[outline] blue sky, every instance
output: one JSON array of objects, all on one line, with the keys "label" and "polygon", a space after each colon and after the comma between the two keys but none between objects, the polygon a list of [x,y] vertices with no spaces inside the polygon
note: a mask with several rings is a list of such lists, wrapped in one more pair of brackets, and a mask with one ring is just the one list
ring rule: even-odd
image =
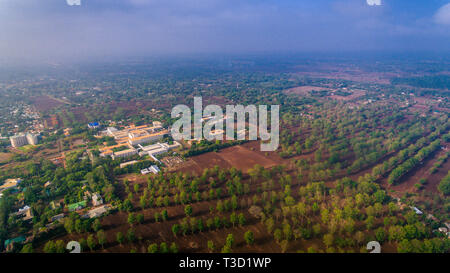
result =
[{"label": "blue sky", "polygon": [[[450,48],[450,1],[446,0],[241,0],[81,0],[81,6],[69,6],[65,0],[0,0],[0,59],[15,60],[46,60],[53,61],[80,58],[147,55],[154,56],[171,54],[212,53],[307,52],[386,51],[420,51],[447,52]],[[381,5],[368,5],[367,1],[381,2]]]}]

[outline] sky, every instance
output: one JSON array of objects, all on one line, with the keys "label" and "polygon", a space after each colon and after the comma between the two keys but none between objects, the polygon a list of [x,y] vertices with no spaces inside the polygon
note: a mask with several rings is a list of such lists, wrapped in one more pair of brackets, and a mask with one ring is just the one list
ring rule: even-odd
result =
[{"label": "sky", "polygon": [[186,54],[222,54],[313,52],[394,51],[450,52],[450,0],[444,0],[0,0],[0,60],[19,61],[49,61],[136,56],[156,56]]}]

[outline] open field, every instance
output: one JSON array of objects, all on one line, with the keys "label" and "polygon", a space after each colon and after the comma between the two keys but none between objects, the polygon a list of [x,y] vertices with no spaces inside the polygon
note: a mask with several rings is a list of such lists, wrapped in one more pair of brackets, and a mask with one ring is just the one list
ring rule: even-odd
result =
[{"label": "open field", "polygon": [[365,95],[365,91],[363,90],[349,90],[352,94],[348,96],[333,95],[329,96],[329,97],[333,99],[346,101],[353,100]]},{"label": "open field", "polygon": [[44,112],[52,109],[64,104],[64,103],[59,100],[57,100],[48,96],[38,96],[40,97],[36,97],[32,98],[33,104],[39,112]]},{"label": "open field", "polygon": [[258,164],[266,168],[272,167],[284,161],[279,156],[275,156],[275,158],[271,158],[268,156],[271,152],[266,155],[258,150],[260,148],[255,149],[259,142],[254,141],[243,144],[223,149],[217,152],[210,152],[189,158],[187,162],[183,163],[181,167],[177,169],[177,171],[201,173],[204,168],[211,168],[217,165],[222,168],[229,168],[233,167],[245,173],[251,168]]},{"label": "open field", "polygon": [[331,90],[330,88],[313,86],[298,86],[300,87],[296,87],[285,90],[284,91],[285,94],[306,95],[307,95],[312,91],[327,91]]},{"label": "open field", "polygon": [[0,163],[3,163],[9,161],[9,160],[12,156],[12,154],[10,153],[4,153],[0,152]]}]

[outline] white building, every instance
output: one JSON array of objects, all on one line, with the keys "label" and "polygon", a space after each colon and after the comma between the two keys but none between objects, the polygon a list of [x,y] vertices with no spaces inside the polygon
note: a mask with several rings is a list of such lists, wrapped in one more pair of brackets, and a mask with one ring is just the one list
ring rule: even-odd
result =
[{"label": "white building", "polygon": [[37,145],[38,143],[38,135],[30,133],[27,133],[26,136],[28,144],[33,145]]},{"label": "white building", "polygon": [[119,130],[114,127],[108,127],[106,130],[107,134],[110,135],[114,136],[114,133],[118,131]]},{"label": "white building", "polygon": [[160,131],[162,132],[158,132],[149,134],[129,133],[128,138],[129,136],[129,143],[134,146],[135,145],[147,143],[160,140],[161,139],[167,134],[167,131]]},{"label": "white building", "polygon": [[155,174],[159,173],[160,171],[161,170],[157,167],[159,166],[153,165],[147,169],[149,170],[149,171]]},{"label": "white building", "polygon": [[144,174],[152,173],[156,174],[160,172],[160,170],[157,165],[153,165],[148,168],[143,169],[141,170],[141,174],[146,175]]},{"label": "white building", "polygon": [[421,215],[424,213],[421,211],[416,207],[411,207],[415,212],[417,215]]},{"label": "white building", "polygon": [[146,146],[138,145],[140,149],[141,147],[142,152],[138,153],[142,156],[147,154],[152,158],[157,155],[161,154],[166,153],[172,149],[174,149],[180,146],[181,146],[181,144],[175,141],[174,144],[170,145],[167,143],[158,143],[151,145]]},{"label": "white building", "polygon": [[97,193],[96,193],[92,195],[92,202],[93,206],[98,206],[102,204],[103,204],[103,200],[101,196]]},{"label": "white building", "polygon": [[133,148],[134,149],[127,149],[122,151],[116,152],[112,155],[112,159],[115,160],[116,158],[120,158],[127,157],[137,154],[138,152],[137,150]]},{"label": "white building", "polygon": [[10,137],[10,139],[11,145],[15,148],[23,146],[28,144],[27,136],[23,134],[19,134],[21,135],[17,135]]},{"label": "white building", "polygon": [[16,148],[30,144],[31,145],[37,145],[38,143],[38,135],[30,133],[25,133],[27,134],[20,134],[10,137],[10,141],[12,146]]},{"label": "white building", "polygon": [[127,166],[132,165],[138,162],[139,161],[134,160],[132,161],[130,161],[123,163],[120,164],[120,168],[123,168]]}]

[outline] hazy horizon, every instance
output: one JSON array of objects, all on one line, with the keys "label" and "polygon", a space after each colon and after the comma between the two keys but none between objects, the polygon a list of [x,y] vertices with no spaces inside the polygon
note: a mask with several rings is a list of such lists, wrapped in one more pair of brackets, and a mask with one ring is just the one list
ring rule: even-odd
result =
[{"label": "hazy horizon", "polygon": [[330,53],[355,52],[422,52],[434,54],[448,53],[450,41],[450,2],[446,0],[410,1],[381,0],[317,0],[313,1],[237,0],[175,0],[171,1],[153,0],[81,0],[81,5],[70,5],[64,0],[37,1],[0,0],[0,61],[9,63],[50,62],[122,58],[133,56],[147,56],[151,57],[220,54],[282,54],[304,52]]}]

